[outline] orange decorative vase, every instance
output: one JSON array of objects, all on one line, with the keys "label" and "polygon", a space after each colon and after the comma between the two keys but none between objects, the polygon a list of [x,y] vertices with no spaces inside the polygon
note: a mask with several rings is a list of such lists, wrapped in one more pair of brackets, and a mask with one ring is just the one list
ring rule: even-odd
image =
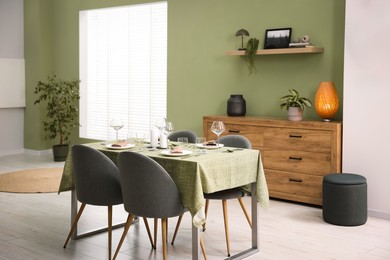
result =
[{"label": "orange decorative vase", "polygon": [[336,114],[338,110],[339,104],[339,102],[336,89],[333,82],[321,82],[317,90],[315,97],[315,108],[318,115],[325,121],[330,121]]}]

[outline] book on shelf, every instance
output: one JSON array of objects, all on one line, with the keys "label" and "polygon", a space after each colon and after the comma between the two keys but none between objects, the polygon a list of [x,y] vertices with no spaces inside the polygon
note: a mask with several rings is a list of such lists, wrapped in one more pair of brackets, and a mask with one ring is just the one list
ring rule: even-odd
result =
[{"label": "book on shelf", "polygon": [[305,43],[299,42],[301,43],[289,43],[289,47],[291,48],[292,47],[303,47],[301,48],[311,46],[313,46],[309,44],[311,43]]}]

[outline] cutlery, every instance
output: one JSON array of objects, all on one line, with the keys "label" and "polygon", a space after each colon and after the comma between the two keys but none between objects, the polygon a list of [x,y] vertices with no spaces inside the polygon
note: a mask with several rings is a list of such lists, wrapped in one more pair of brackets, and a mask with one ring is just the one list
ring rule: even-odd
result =
[{"label": "cutlery", "polygon": [[235,151],[240,151],[245,149],[242,148],[236,148],[232,149],[227,149],[226,151],[231,153]]}]

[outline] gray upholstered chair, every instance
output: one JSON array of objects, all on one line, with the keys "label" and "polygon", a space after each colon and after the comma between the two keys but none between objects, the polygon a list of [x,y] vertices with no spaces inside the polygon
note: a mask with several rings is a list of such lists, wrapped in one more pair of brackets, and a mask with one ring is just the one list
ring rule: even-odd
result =
[{"label": "gray upholstered chair", "polygon": [[[225,232],[228,256],[230,257],[230,244],[228,223],[227,200],[232,199],[238,199],[239,202],[249,224],[251,228],[252,226],[251,220],[247,211],[242,198],[245,194],[240,188],[232,188],[234,189],[224,190],[213,193],[204,193],[204,198],[206,199],[205,210],[205,216],[207,220],[208,209],[209,205],[209,200],[221,200],[222,202],[224,218]],[[219,143],[224,144],[224,146],[240,148],[249,149],[253,148],[250,142],[246,137],[239,135],[227,135],[219,138]],[[206,222],[203,226],[203,231],[207,230],[206,229]],[[176,229],[177,230],[180,224],[178,221]],[[175,239],[176,234],[175,232],[174,237]],[[173,239],[172,244],[175,243]]]},{"label": "gray upholstered chair", "polygon": [[[180,194],[176,185],[164,168],[155,161],[144,155],[132,152],[123,152],[119,154],[118,165],[120,174],[124,205],[125,210],[129,213],[123,233],[114,255],[114,259],[116,258],[135,216],[158,219],[161,219],[163,252],[163,259],[166,260],[167,247],[166,243],[167,235],[167,218],[183,215],[187,210],[182,204]],[[205,255],[202,239],[200,244]]]},{"label": "gray upholstered chair", "polygon": [[[112,206],[124,203],[123,202],[119,174],[117,166],[105,155],[99,151],[90,147],[83,145],[74,145],[72,148],[72,154],[73,172],[77,199],[82,203],[80,208],[72,225],[70,231],[63,247],[65,248],[70,238],[73,233],[82,214],[86,204],[98,206],[108,206],[108,241],[109,259],[111,259],[112,246]],[[152,242],[150,232],[148,226],[147,227],[150,241]]]},{"label": "gray upholstered chair", "polygon": [[197,135],[192,131],[188,130],[181,130],[171,133],[168,137],[168,139],[171,141],[178,141],[176,140],[180,137],[187,137],[189,143],[195,143]]}]

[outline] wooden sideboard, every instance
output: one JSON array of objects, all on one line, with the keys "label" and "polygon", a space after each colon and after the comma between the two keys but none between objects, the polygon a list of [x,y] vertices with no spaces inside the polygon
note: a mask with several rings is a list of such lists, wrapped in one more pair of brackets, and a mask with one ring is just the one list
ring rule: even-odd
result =
[{"label": "wooden sideboard", "polygon": [[221,135],[234,134],[238,134],[246,136],[251,142],[254,149],[260,149],[269,191],[271,197],[318,205],[322,205],[322,180],[324,175],[331,173],[341,173],[341,167],[342,123],[334,121],[333,122],[311,121],[289,121],[285,119],[249,116],[241,117],[217,116],[203,116],[203,133],[207,140],[216,139],[216,135],[210,131],[212,121],[223,121],[227,130]]}]

